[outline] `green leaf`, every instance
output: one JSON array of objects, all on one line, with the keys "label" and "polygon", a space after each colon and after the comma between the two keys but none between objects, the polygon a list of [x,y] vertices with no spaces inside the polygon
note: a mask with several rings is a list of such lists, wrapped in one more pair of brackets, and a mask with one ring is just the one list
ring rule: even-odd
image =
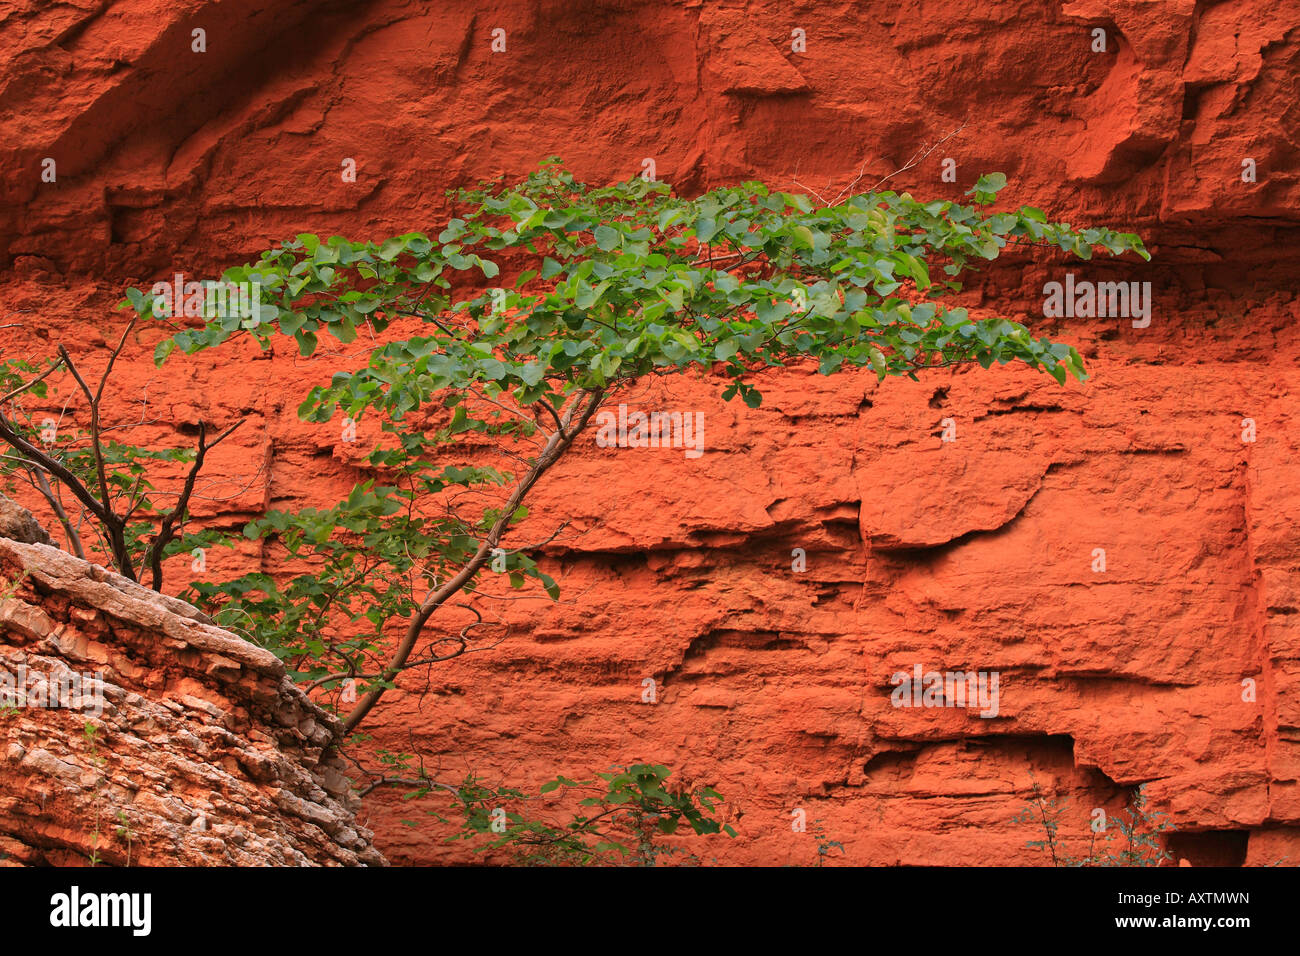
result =
[{"label": "green leaf", "polygon": [[683,290],[677,286],[670,289],[660,289],[659,293],[669,305],[673,312],[680,312],[683,308],[684,303],[683,296]]},{"label": "green leaf", "polygon": [[621,242],[622,236],[618,231],[608,226],[600,225],[594,231],[594,236],[597,246],[602,250],[608,252],[617,248]]},{"label": "green leaf", "polygon": [[978,196],[983,195],[993,196],[1007,185],[1006,174],[995,172],[980,177],[975,186],[967,194],[974,193]]},{"label": "green leaf", "polygon": [[154,354],[154,358],[155,366],[161,366],[174,349],[176,344],[174,340],[169,338],[162,341],[155,347]]},{"label": "green leaf", "polygon": [[526,365],[519,369],[518,374],[521,380],[526,384],[530,386],[537,386],[543,379],[546,372],[546,366],[540,362],[534,362]]}]

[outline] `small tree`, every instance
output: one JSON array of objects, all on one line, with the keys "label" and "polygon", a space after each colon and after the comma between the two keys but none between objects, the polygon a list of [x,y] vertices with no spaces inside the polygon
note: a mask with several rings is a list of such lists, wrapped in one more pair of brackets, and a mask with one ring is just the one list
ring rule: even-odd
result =
[{"label": "small tree", "polygon": [[[857,195],[830,206],[753,182],[684,199],[661,183],[638,179],[602,188],[582,184],[552,158],[517,186],[494,182],[457,194],[465,209],[435,239],[414,232],[376,243],[302,235],[223,275],[227,282],[256,283],[261,291],[249,317],[226,316],[167,338],[155,353],[160,365],[175,348],[193,354],[247,334],[265,349],[287,336],[309,357],[324,333],[350,343],[364,326],[379,334],[395,322],[419,320],[422,333],[377,346],[366,365],[313,389],[298,412],[307,421],[376,417],[384,436],[367,460],[377,473],[332,509],[270,513],[247,527],[247,536],[275,539],[310,568],[286,583],[259,573],[220,585],[196,584],[196,597],[224,622],[289,659],[299,676],[340,703],[341,687],[359,685],[363,695],[347,713],[346,726],[354,730],[403,670],[469,652],[486,621],[471,600],[490,561],[518,587],[533,576],[555,597],[556,587],[530,556],[543,542],[505,544],[532,488],[574,445],[605,401],[645,377],[703,370],[724,382],[723,397],[759,407],[758,371],[809,361],[823,374],[869,366],[880,379],[966,364],[1024,363],[1057,379],[1086,378],[1079,353],[1003,318],[978,319],[942,303],[973,264],[996,259],[1008,246],[1051,245],[1087,260],[1095,249],[1148,256],[1138,237],[1101,228],[1076,230],[1031,207],[984,215],[1006,180],[1000,173],[980,178],[969,206],[888,192]],[[468,607],[475,620],[426,638],[428,621],[449,605]],[[155,315],[154,299],[134,288],[126,299],[142,318]],[[391,620],[405,622],[394,644],[383,633]],[[494,452],[510,463],[504,471],[487,458]]]},{"label": "small tree", "polygon": [[[97,553],[129,580],[148,580],[153,590],[163,590],[163,560],[172,555],[218,539],[216,533],[186,533],[197,480],[209,452],[243,423],[241,419],[212,438],[205,422],[199,421],[197,447],[153,449],[118,440],[111,435],[155,423],[144,420],[107,423],[103,418],[104,393],[116,363],[138,321],[132,319],[107,357],[97,385],[93,390],[65,346],[57,346],[57,356],[38,366],[24,359],[0,359],[0,440],[9,450],[0,455],[0,490],[11,491],[24,483],[44,500],[65,536],[68,549],[82,559]],[[39,408],[26,404],[30,399],[47,400],[53,395],[49,386],[59,371],[74,385],[63,410],[80,405],[85,424],[62,427],[60,420],[46,416],[38,421]],[[162,469],[176,490],[154,486]],[[188,465],[178,478],[171,466]]]}]

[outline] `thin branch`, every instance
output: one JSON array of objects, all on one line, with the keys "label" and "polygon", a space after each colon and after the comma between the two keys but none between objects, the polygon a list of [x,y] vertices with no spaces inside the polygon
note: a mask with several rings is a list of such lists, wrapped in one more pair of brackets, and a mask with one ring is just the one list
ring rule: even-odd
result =
[{"label": "thin branch", "polygon": [[[905,165],[881,179],[868,189],[868,193],[874,192],[877,188],[893,177],[913,168],[942,144],[965,128],[966,124],[964,121],[962,125],[943,136],[932,145],[925,144],[909,159]],[[818,191],[794,178],[792,182],[799,187],[808,191],[825,206],[836,206],[857,184],[862,178],[869,160],[861,165],[857,174],[833,199],[828,200]],[[798,168],[794,174],[798,176]]]},{"label": "thin branch", "polygon": [[59,479],[85,507],[101,521],[107,523],[109,514],[106,507],[93,497],[83,483],[62,464],[30,443],[17,432],[16,428],[0,413],[0,438]]},{"label": "thin branch", "polygon": [[[604,396],[604,389],[579,392],[561,417],[561,430],[551,435],[544,450],[513,491],[497,519],[476,552],[457,574],[436,590],[429,593],[409,623],[406,631],[381,679],[386,683],[400,672],[415,646],[429,618],[454,595],[461,591],[486,563],[528,492],[565,452],[595,413]],[[382,685],[368,693],[346,717],[345,732],[350,734],[378,701],[384,692]]]},{"label": "thin branch", "polygon": [[194,461],[186,478],[181,494],[175,507],[162,517],[158,531],[148,549],[143,563],[150,567],[152,575],[152,586],[155,591],[162,591],[162,551],[175,536],[174,528],[177,520],[186,510],[199,472],[203,466],[207,452],[219,444],[243,423],[243,418],[223,432],[210,443],[206,443],[206,425],[200,421],[198,445]]},{"label": "thin branch", "polygon": [[78,558],[85,560],[84,548],[79,534],[73,526],[59,498],[54,493],[45,474],[45,469],[36,466],[36,476],[39,480],[39,490],[50,505],[68,538],[69,544]]},{"label": "thin branch", "polygon": [[563,426],[560,420],[559,414],[553,406],[545,398],[541,398],[536,404],[540,405],[545,411],[549,413],[555,422],[558,429],[563,430]]},{"label": "thin branch", "polygon": [[883,178],[871,187],[867,192],[873,192],[886,181],[902,172],[912,168],[928,156],[944,142],[963,130],[966,124],[964,121],[961,126],[942,137],[932,146],[925,148],[923,152],[918,151],[903,167]]},{"label": "thin branch", "polygon": [[110,354],[94,399],[97,406],[100,401],[106,384],[116,360],[124,347],[128,337],[138,321],[138,316],[133,316],[125,328],[117,346]]},{"label": "thin branch", "polygon": [[48,369],[36,378],[17,388],[0,398],[0,406],[36,385],[57,369],[62,363],[62,358],[54,362]]},{"label": "thin branch", "polygon": [[105,524],[111,524],[107,515],[111,515],[110,494],[100,437],[98,401],[71,359],[65,347],[60,343],[58,350],[60,357],[76,381],[89,402],[91,417],[91,445],[96,464],[96,470],[101,496],[105,509]]}]

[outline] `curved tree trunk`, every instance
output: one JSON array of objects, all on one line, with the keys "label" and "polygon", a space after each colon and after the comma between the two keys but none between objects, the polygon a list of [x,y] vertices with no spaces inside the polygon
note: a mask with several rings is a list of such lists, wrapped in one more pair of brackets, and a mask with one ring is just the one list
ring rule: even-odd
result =
[{"label": "curved tree trunk", "polygon": [[[563,455],[586,426],[602,400],[604,390],[580,391],[560,418],[560,427],[553,433],[532,467],[522,478],[505,504],[500,516],[484,538],[476,552],[459,572],[427,596],[410,622],[388,665],[379,677],[380,681],[389,682],[400,673],[415,647],[426,623],[449,599],[461,591],[489,559],[516,512],[533,486]],[[384,694],[385,688],[381,686],[367,692],[345,719],[345,732],[352,733]]]}]

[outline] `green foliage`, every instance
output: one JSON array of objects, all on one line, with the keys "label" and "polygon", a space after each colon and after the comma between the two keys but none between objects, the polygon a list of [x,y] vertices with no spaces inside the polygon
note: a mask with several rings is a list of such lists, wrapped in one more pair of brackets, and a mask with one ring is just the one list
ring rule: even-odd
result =
[{"label": "green foliage", "polygon": [[[377,417],[382,436],[367,460],[375,474],[334,509],[272,514],[247,526],[246,535],[272,543],[306,569],[287,583],[258,574],[216,586],[196,584],[194,595],[215,616],[290,660],[299,677],[332,688],[353,677],[368,691],[390,686],[395,670],[378,660],[384,623],[405,618],[417,629],[447,598],[418,597],[449,579],[470,591],[480,587],[484,555],[521,515],[484,491],[515,482],[516,504],[587,423],[562,421],[585,401],[588,415],[606,398],[641,378],[696,370],[718,377],[724,398],[759,407],[758,374],[793,363],[814,363],[821,373],[870,368],[881,379],[954,365],[1022,362],[1063,381],[1086,376],[1078,352],[1001,318],[976,319],[944,300],[961,289],[960,276],[1014,245],[1049,245],[1086,259],[1097,249],[1148,256],[1138,237],[1101,228],[1075,230],[1031,207],[989,214],[1005,176],[986,175],[972,188],[973,205],[922,201],[891,191],[856,195],[830,207],[753,181],[684,199],[664,184],[638,179],[603,187],[580,183],[553,157],[515,186],[496,181],[456,193],[463,210],[434,237],[415,231],[379,242],[302,234],[223,274],[226,283],[256,283],[255,309],[180,330],[156,349],[159,364],[177,349],[192,354],[246,335],[264,349],[289,336],[304,357],[316,352],[324,335],[352,343],[362,328],[402,335],[372,349],[367,363],[313,388],[298,411],[301,418],[322,424],[341,412],[355,422]],[[508,582],[518,588],[533,576],[555,597],[558,588],[537,567],[528,547],[509,549]],[[520,466],[509,474],[482,468],[485,449],[509,457]],[[132,288],[122,306],[153,318],[152,297]]]},{"label": "green foliage", "polygon": [[118,809],[114,815],[118,825],[114,830],[120,840],[124,841],[126,845],[126,855],[125,866],[130,867],[134,843],[138,835],[124,810]]},{"label": "green foliage", "polygon": [[846,855],[842,842],[830,839],[821,821],[815,820],[811,831],[817,846],[817,855],[814,866],[820,867],[824,866],[833,849],[838,849],[842,855]]},{"label": "green foliage", "polygon": [[[423,516],[414,509],[449,489],[501,485],[507,477],[491,468],[449,468],[421,473],[407,458],[380,451],[404,485],[382,487],[369,480],[356,485],[346,500],[329,509],[275,510],[247,524],[242,536],[276,542],[284,566],[302,568],[287,579],[256,571],[222,583],[194,582],[185,596],[210,612],[217,623],[268,649],[286,661],[294,678],[320,687],[336,700],[346,679],[354,679],[357,694],[392,684],[380,675],[386,624],[412,616],[419,604],[418,595],[434,587],[470,559],[495,511],[486,508],[471,521],[451,512]],[[468,627],[434,639],[432,653],[416,663],[433,663],[465,653],[476,630],[487,625],[478,617]],[[505,554],[502,560],[509,585],[522,588],[527,577],[537,578],[553,597],[559,588],[526,554]],[[224,537],[219,543],[234,548],[238,540]]]},{"label": "green foliage", "polygon": [[13,596],[26,578],[30,573],[30,569],[23,569],[11,580],[0,579],[0,603]]},{"label": "green foliage", "polygon": [[1066,853],[1060,833],[1060,821],[1069,802],[1055,797],[1047,798],[1036,780],[1032,786],[1032,799],[1012,823],[1042,827],[1044,838],[1026,842],[1027,848],[1041,850],[1047,853],[1053,866],[1064,867],[1107,866],[1157,866],[1173,857],[1161,844],[1160,834],[1176,829],[1162,812],[1148,809],[1144,785],[1138,786],[1131,796],[1126,810],[1109,817],[1099,841],[1097,829],[1090,827],[1089,851],[1083,856],[1072,856]]},{"label": "green foliage", "polygon": [[[43,369],[25,360],[19,359],[0,359],[0,395],[6,395],[18,389],[35,376],[40,373]],[[25,392],[35,397],[44,398],[48,396],[48,385],[44,382],[38,382]]]},{"label": "green foliage", "polygon": [[[671,771],[660,765],[636,764],[597,774],[592,780],[576,781],[560,776],[542,785],[538,795],[530,795],[512,787],[488,787],[471,774],[460,787],[453,789],[450,813],[459,820],[459,831],[450,839],[480,841],[479,852],[505,848],[513,862],[522,865],[655,865],[663,858],[686,852],[682,847],[662,844],[661,838],[677,834],[700,835],[723,833],[734,838],[736,830],[717,816],[724,799],[710,787],[692,788],[668,784]],[[557,822],[526,813],[526,805],[553,793],[560,797],[569,792],[578,797],[577,808],[566,822]],[[441,822],[453,822],[435,813]],[[699,862],[692,855],[685,862]]]},{"label": "green foliage", "polygon": [[91,721],[85,721],[82,730],[83,740],[87,748],[88,760],[98,769],[93,790],[92,811],[94,816],[90,839],[91,851],[89,855],[89,863],[93,867],[101,863],[100,846],[102,807],[101,791],[105,781],[103,774],[99,772],[107,762],[107,758],[101,755],[98,746],[98,729]]},{"label": "green foliage", "polygon": [[[933,301],[961,288],[955,278],[976,263],[996,259],[1007,245],[1048,244],[1087,259],[1095,249],[1148,256],[1138,237],[1101,228],[1075,230],[1031,207],[984,216],[978,206],[991,203],[1006,181],[1001,174],[983,177],[972,191],[977,205],[919,201],[894,191],[853,196],[837,206],[817,207],[804,195],[772,191],[757,181],[713,190],[696,199],[675,198],[667,185],[636,179],[604,188],[581,184],[552,158],[520,185],[460,192],[469,209],[433,239],[414,232],[379,243],[302,235],[265,253],[257,263],[226,271],[227,282],[259,281],[264,293],[258,314],[244,320],[222,319],[178,333],[158,353],[209,349],[243,330],[266,346],[276,334],[293,335],[304,355],[313,353],[323,332],[349,343],[366,322],[380,332],[397,316],[414,315],[435,327],[430,334],[381,346],[363,371],[338,373],[330,385],[315,389],[302,410],[313,420],[326,420],[338,406],[354,417],[378,407],[399,418],[441,391],[478,384],[523,406],[668,370],[720,365],[730,381],[727,395],[750,395],[752,371],[804,358],[817,360],[822,371],[873,365],[882,378],[937,364],[1026,362],[1064,380],[1066,372],[1085,377],[1078,353],[1003,319],[972,320],[963,308],[948,309]],[[512,258],[513,282],[458,302],[448,296],[453,274],[474,270],[487,280],[501,275],[501,266],[480,254],[517,250],[527,253],[526,268]],[[149,298],[133,289],[128,301],[149,314]],[[463,321],[439,322],[441,313]]]}]

